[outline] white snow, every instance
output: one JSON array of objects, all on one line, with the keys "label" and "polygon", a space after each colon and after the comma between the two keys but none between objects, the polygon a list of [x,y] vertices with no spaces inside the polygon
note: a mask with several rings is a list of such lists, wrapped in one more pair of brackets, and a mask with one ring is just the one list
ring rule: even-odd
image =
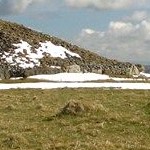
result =
[{"label": "white snow", "polygon": [[139,89],[144,90],[149,89],[150,91],[150,83],[113,83],[109,82],[111,83],[106,82],[102,83],[57,83],[45,82],[41,82],[39,83],[24,83],[8,84],[0,84],[0,88],[1,90],[8,89],[19,89],[17,88],[24,89],[46,89],[63,88],[67,88],[65,87],[70,88],[114,88],[119,89],[117,88],[122,89]]},{"label": "white snow", "polygon": [[11,56],[7,57],[6,56],[6,61],[9,63],[13,63],[13,57]]},{"label": "white snow", "polygon": [[29,78],[38,79],[43,79],[51,81],[64,82],[78,82],[76,81],[81,82],[85,81],[100,80],[108,80],[111,78],[107,75],[98,74],[92,73],[59,73],[59,74],[43,75],[37,75],[29,77]]},{"label": "white snow", "polygon": [[46,55],[53,57],[61,57],[59,58],[63,59],[67,58],[67,54],[69,56],[81,58],[80,57],[78,54],[72,52],[61,46],[54,45],[54,44],[49,41],[43,42],[38,43],[41,45],[37,50],[36,48],[34,52],[32,49],[32,46],[25,41],[21,40],[20,43],[16,44],[12,44],[17,48],[13,51],[15,52],[9,52],[11,53],[4,52],[4,54],[0,53],[2,55],[2,59],[5,59],[6,62],[10,63],[10,65],[15,66],[13,65],[18,65],[23,68],[33,68],[35,66],[40,66],[40,64],[39,59],[43,58]]},{"label": "white snow", "polygon": [[[149,89],[150,91],[150,83],[127,83],[127,80],[126,83],[122,83],[106,82],[106,81],[102,83],[88,82],[88,83],[84,81],[101,80],[106,80],[113,79],[106,75],[105,75],[90,73],[59,73],[61,74],[47,75],[37,75],[29,77],[29,78],[42,79],[49,80],[50,82],[31,83],[23,83],[9,84],[5,84],[1,83],[0,85],[0,89],[16,89],[18,88],[25,89],[29,88],[34,89],[45,89],[62,88],[66,88],[64,87],[73,88],[103,88],[128,89],[142,89],[144,90]],[[119,78],[116,80],[120,81]],[[51,81],[55,81],[56,82],[51,82]],[[121,81],[123,81],[122,79]],[[68,81],[70,82],[67,82]],[[81,82],[78,82],[79,81]]]},{"label": "white snow", "polygon": [[10,78],[10,80],[18,80],[23,78],[21,77],[12,77],[14,78]]},{"label": "white snow", "polygon": [[55,68],[60,69],[62,68],[59,66],[51,66],[51,68]]},{"label": "white snow", "polygon": [[30,54],[31,50],[31,47],[33,47],[26,42],[22,40],[21,39],[20,43],[16,44],[12,44],[16,47],[18,48],[16,49],[15,50],[16,55],[18,53],[24,53],[24,48],[27,52],[28,53]]},{"label": "white snow", "polygon": [[78,57],[79,58],[81,57],[77,54],[72,52],[61,46],[57,46],[50,42],[51,41],[47,41],[44,43],[40,43],[41,47],[40,46],[37,50],[37,52],[41,50],[41,52],[44,52],[51,55],[51,57],[59,57],[63,59],[67,58],[66,53],[70,55],[71,56]]},{"label": "white snow", "polygon": [[[129,78],[122,78],[110,77],[107,75],[102,74],[90,73],[59,73],[59,74],[43,75],[37,75],[29,77],[29,78],[42,79],[43,79],[51,81],[64,82],[77,82],[90,81],[105,80],[121,81],[145,81],[145,79],[141,79]],[[54,65],[53,67],[55,67]]]},{"label": "white snow", "polygon": [[125,82],[130,81],[145,81],[145,79],[143,78],[121,78],[111,77],[112,80],[117,81],[127,81]]},{"label": "white snow", "polygon": [[140,75],[142,76],[146,76],[144,77],[150,78],[150,74],[141,72]]}]

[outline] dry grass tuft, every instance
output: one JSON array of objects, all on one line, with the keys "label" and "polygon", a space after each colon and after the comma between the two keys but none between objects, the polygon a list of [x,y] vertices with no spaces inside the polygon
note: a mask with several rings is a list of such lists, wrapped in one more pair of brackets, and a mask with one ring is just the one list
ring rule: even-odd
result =
[{"label": "dry grass tuft", "polygon": [[145,112],[148,114],[150,114],[150,103],[146,104],[146,106],[144,106]]},{"label": "dry grass tuft", "polygon": [[5,110],[12,111],[16,109],[14,105],[11,104],[7,106],[6,105]]},{"label": "dry grass tuft", "polygon": [[27,146],[29,144],[27,140],[21,135],[17,134],[11,134],[13,135],[8,135],[6,139],[3,140],[3,144],[8,148],[13,149],[20,149],[22,145]]},{"label": "dry grass tuft", "polygon": [[38,104],[36,107],[37,110],[45,110],[45,106],[42,104]]}]

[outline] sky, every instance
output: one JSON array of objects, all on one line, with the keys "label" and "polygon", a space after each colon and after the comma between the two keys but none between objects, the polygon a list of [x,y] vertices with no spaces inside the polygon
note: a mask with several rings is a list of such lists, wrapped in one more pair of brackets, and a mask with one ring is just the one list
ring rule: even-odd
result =
[{"label": "sky", "polygon": [[6,20],[22,24],[26,26],[35,30],[55,36],[77,45],[81,47],[97,53],[102,56],[113,59],[116,59],[120,61],[124,61],[136,63],[149,64],[150,66],[150,0],[0,0],[0,18]]}]

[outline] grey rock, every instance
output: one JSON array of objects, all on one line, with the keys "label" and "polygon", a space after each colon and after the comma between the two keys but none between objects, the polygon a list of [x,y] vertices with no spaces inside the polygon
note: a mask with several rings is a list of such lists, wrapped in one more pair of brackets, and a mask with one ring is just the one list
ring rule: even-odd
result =
[{"label": "grey rock", "polygon": [[81,71],[81,69],[79,65],[74,64],[74,65],[67,66],[66,68],[66,72],[71,73],[80,73]]},{"label": "grey rock", "polygon": [[140,72],[136,66],[134,65],[132,65],[129,69],[129,75],[132,75],[130,76],[135,75],[139,75],[140,73]]}]

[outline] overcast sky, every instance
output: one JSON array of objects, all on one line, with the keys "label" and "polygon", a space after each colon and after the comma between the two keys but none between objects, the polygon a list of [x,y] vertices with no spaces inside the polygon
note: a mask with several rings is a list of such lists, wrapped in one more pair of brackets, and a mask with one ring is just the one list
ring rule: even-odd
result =
[{"label": "overcast sky", "polygon": [[23,24],[28,27],[32,28],[39,31],[53,35],[79,45],[80,46],[91,50],[103,56],[110,58],[117,59],[123,61],[127,61],[146,64],[150,64],[150,0],[0,0],[0,18]]}]

